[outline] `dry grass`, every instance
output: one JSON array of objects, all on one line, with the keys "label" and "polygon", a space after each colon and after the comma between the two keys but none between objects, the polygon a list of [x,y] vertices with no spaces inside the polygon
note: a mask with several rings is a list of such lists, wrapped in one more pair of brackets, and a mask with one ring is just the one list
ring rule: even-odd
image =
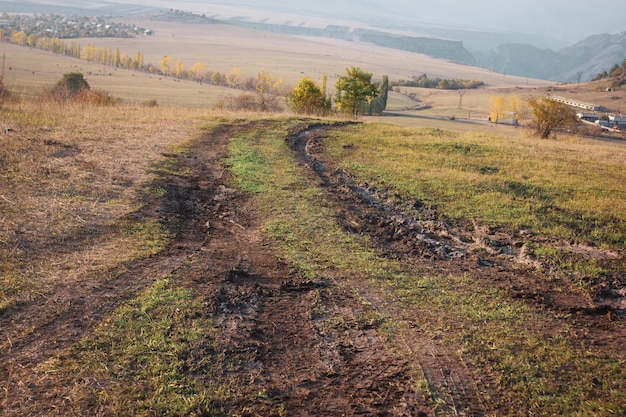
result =
[{"label": "dry grass", "polygon": [[18,101],[4,106],[0,111],[0,150],[0,211],[0,309],[29,299],[38,294],[45,293],[56,285],[72,283],[87,272],[103,280],[113,267],[125,261],[158,249],[167,233],[156,224],[147,224],[138,229],[124,218],[141,207],[141,197],[152,178],[151,164],[175,144],[199,134],[201,112],[178,108],[98,107],[72,104],[64,105]]},{"label": "dry grass", "polygon": [[35,99],[43,90],[55,84],[67,72],[81,72],[92,88],[106,92],[131,104],[139,104],[153,99],[158,105],[209,108],[225,98],[241,93],[235,90],[200,84],[190,81],[182,81],[147,73],[114,68],[67,57],[54,55],[46,52],[8,44],[2,44],[6,54],[5,86],[15,94]]}]

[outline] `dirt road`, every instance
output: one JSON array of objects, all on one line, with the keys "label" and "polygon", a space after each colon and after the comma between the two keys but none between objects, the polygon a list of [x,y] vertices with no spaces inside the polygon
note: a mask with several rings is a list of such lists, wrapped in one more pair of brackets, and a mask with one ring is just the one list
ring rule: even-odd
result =
[{"label": "dirt road", "polygon": [[[221,161],[227,156],[229,139],[241,133],[272,126],[270,121],[222,126],[195,144],[188,157],[175,157],[192,175],[162,177],[162,186],[168,191],[163,199],[150,202],[135,216],[157,218],[175,225],[178,232],[174,243],[159,255],[127,265],[127,271],[105,283],[93,282],[85,275],[82,287],[60,288],[1,314],[2,344],[0,374],[5,382],[1,411],[6,415],[75,415],[62,385],[71,382],[71,376],[61,377],[40,371],[40,366],[92,332],[95,326],[112,311],[150,285],[158,277],[176,272],[178,283],[206,301],[204,314],[214,323],[218,344],[201,353],[209,357],[227,356],[231,365],[222,378],[248,385],[247,391],[258,392],[257,398],[231,397],[219,406],[225,411],[252,408],[257,415],[322,416],[421,416],[452,415],[463,416],[508,415],[514,413],[500,397],[499,388],[489,369],[475,369],[458,351],[423,335],[414,311],[397,302],[396,295],[357,277],[342,281],[303,279],[275,253],[261,230],[261,220],[250,197],[232,188]],[[337,208],[337,219],[348,230],[369,235],[378,249],[389,257],[408,264],[426,262],[448,273],[460,272],[551,311],[582,311],[577,323],[587,336],[604,343],[607,354],[617,350],[626,333],[620,320],[597,325],[598,316],[604,313],[556,283],[520,269],[519,243],[525,236],[499,236],[487,230],[451,231],[434,212],[429,220],[416,221],[403,207],[385,204],[377,192],[357,185],[348,174],[337,169],[323,151],[326,130],[303,125],[287,140],[299,161],[319,180],[311,186],[321,186]],[[471,245],[483,238],[503,242],[493,259],[478,259],[469,255]],[[389,317],[403,326],[399,337],[389,338],[379,320],[357,320],[366,308],[376,311],[375,317]],[[502,262],[505,247],[514,249]],[[547,333],[556,324],[545,322]]]}]

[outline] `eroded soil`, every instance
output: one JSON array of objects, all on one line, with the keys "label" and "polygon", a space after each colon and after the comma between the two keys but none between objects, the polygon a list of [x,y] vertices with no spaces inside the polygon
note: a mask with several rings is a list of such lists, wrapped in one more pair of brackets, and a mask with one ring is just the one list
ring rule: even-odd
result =
[{"label": "eroded soil", "polygon": [[[4,381],[0,411],[5,415],[72,415],[71,401],[55,376],[40,371],[38,367],[89,334],[110,312],[163,276],[176,272],[180,283],[205,300],[206,312],[217,330],[217,348],[206,349],[205,355],[225,355],[232,365],[225,377],[241,381],[260,394],[256,397],[232,398],[221,406],[227,411],[250,407],[259,415],[271,415],[281,409],[291,416],[352,416],[356,415],[413,416],[457,415],[466,416],[515,414],[498,400],[498,388],[488,370],[473,369],[459,354],[421,335],[418,326],[404,328],[401,337],[390,339],[383,334],[380,321],[362,321],[365,300],[382,315],[407,323],[416,322],[413,312],[399,305],[379,288],[357,278],[343,282],[304,280],[279,258],[260,230],[260,221],[250,198],[230,187],[222,161],[227,155],[228,139],[242,132],[262,128],[271,121],[221,127],[195,144],[189,157],[174,157],[194,175],[163,177],[161,186],[168,191],[163,200],[150,203],[134,216],[160,219],[178,233],[173,244],[158,255],[125,266],[127,271],[103,283],[85,276],[80,287],[62,288],[0,314],[1,342],[0,379]],[[368,234],[384,254],[407,264],[428,263],[445,272],[469,274],[486,285],[502,287],[511,297],[524,299],[549,311],[566,311],[577,315],[576,324],[597,349],[609,355],[619,352],[626,333],[618,300],[613,306],[581,295],[575,288],[533,272],[524,256],[525,233],[508,237],[486,229],[454,230],[418,202],[389,206],[383,191],[358,184],[348,174],[336,168],[324,152],[324,128],[300,126],[287,141],[302,164],[311,168],[311,186],[321,186],[336,204],[338,221],[351,232]],[[423,374],[428,382],[431,397],[418,383]],[[478,245],[485,247],[480,258],[473,249]],[[548,334],[555,321],[545,323]],[[414,213],[421,210],[419,221]]]}]

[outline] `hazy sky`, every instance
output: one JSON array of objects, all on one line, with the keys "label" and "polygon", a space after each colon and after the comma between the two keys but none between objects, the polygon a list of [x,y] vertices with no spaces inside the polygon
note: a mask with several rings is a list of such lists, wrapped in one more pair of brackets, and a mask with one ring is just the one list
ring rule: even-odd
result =
[{"label": "hazy sky", "polygon": [[303,15],[311,14],[347,18],[373,19],[378,18],[394,21],[411,21],[430,24],[450,25],[491,30],[531,33],[549,36],[568,45],[572,44],[592,34],[609,33],[614,34],[626,31],[626,1],[622,0],[585,1],[579,0],[409,0],[315,0],[311,1],[293,0],[234,0],[230,1],[196,0],[184,0],[176,4],[194,3],[203,7],[221,5],[225,7],[235,7],[239,5],[249,5],[270,14],[279,11]]}]

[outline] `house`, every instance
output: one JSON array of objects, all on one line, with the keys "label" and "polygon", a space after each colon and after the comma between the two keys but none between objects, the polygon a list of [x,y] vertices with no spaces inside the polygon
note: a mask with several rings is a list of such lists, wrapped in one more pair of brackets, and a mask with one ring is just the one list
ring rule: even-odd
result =
[{"label": "house", "polygon": [[599,119],[599,116],[597,114],[593,113],[577,113],[576,115],[579,120],[587,121],[590,122],[594,123],[595,122]]},{"label": "house", "polygon": [[621,129],[626,129],[626,116],[618,115],[609,115],[609,123],[614,127]]}]

